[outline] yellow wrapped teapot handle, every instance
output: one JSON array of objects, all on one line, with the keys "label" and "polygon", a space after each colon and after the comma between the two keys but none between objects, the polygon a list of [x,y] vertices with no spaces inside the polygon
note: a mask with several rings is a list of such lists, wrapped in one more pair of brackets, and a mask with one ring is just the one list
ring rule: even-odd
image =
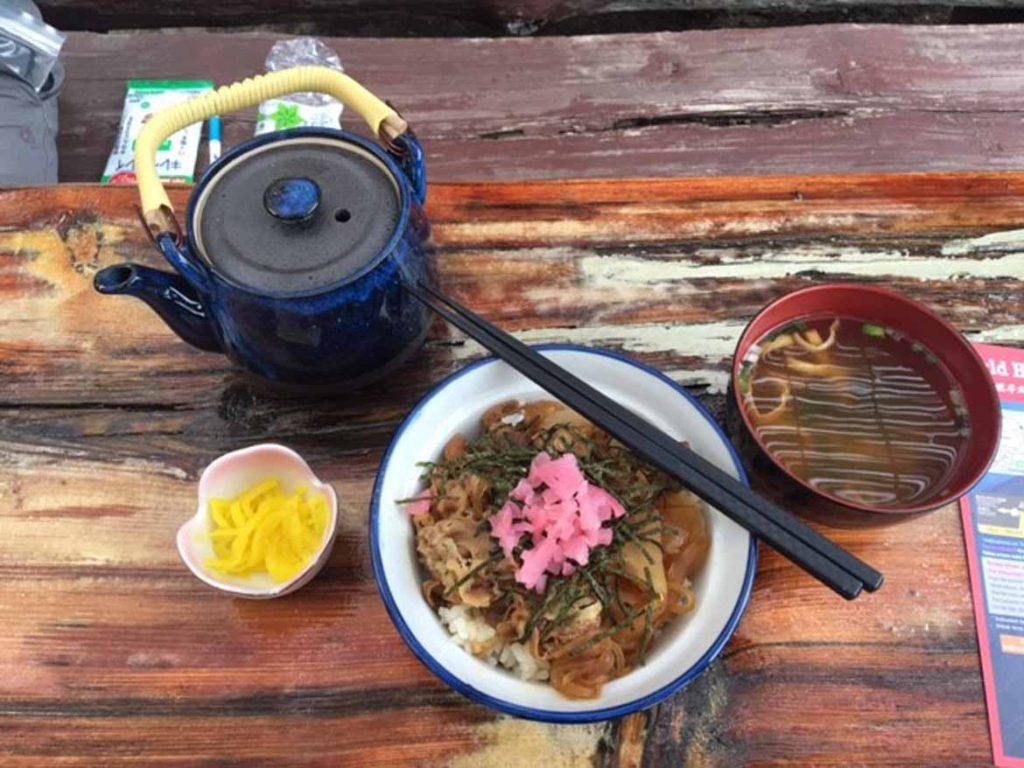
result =
[{"label": "yellow wrapped teapot handle", "polygon": [[333,96],[361,116],[376,136],[387,145],[407,130],[407,123],[389,106],[347,75],[327,67],[304,66],[261,75],[230,85],[157,113],[145,125],[136,142],[135,165],[142,210],[147,225],[154,235],[175,229],[172,206],[156,171],[156,153],[159,146],[172,134],[194,123],[256,105],[269,99],[296,92],[319,92]]}]

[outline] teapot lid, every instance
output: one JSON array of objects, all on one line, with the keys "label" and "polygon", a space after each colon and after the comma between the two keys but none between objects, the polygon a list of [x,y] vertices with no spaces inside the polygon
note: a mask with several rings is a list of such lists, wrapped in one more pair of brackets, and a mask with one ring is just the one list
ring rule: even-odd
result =
[{"label": "teapot lid", "polygon": [[229,160],[204,181],[193,210],[191,229],[200,257],[227,280],[261,294],[296,294],[328,288],[356,273],[382,253],[398,227],[402,209],[400,185],[386,165],[370,151],[352,141],[321,135],[303,135],[265,142]]}]

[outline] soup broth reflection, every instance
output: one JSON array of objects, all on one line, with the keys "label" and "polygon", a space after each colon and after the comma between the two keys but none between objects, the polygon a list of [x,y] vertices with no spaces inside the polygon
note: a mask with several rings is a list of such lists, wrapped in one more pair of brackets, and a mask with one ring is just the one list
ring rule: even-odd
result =
[{"label": "soup broth reflection", "polygon": [[887,328],[846,317],[818,319],[792,324],[771,333],[751,349],[739,378],[744,408],[763,446],[778,462],[817,491],[842,501],[878,507],[920,505],[944,492],[958,464],[970,433],[961,393],[944,367],[928,349]]}]

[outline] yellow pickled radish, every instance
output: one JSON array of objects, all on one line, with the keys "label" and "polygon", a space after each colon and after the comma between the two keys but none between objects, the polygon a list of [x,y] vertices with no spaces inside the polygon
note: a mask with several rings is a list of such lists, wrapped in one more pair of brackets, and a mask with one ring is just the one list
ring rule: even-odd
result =
[{"label": "yellow pickled radish", "polygon": [[219,528],[228,528],[231,524],[230,512],[231,504],[223,499],[215,499],[210,502],[210,513],[212,518]]},{"label": "yellow pickled radish", "polygon": [[278,539],[272,543],[267,553],[266,561],[266,567],[272,578],[279,582],[287,581],[297,575],[304,567],[301,559],[284,539]]},{"label": "yellow pickled radish", "polygon": [[211,499],[209,507],[211,527],[209,533],[215,556],[207,560],[206,566],[223,575],[245,576],[255,573],[268,573],[275,582],[285,582],[300,574],[315,556],[323,541],[329,520],[328,501],[323,494],[310,494],[306,487],[299,487],[290,495],[285,494],[278,479],[274,478],[256,485],[232,499]]}]

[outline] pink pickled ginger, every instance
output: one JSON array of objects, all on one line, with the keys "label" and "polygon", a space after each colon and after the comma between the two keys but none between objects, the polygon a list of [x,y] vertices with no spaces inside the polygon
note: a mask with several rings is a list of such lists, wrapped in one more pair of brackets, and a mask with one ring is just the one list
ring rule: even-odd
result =
[{"label": "pink pickled ginger", "polygon": [[431,490],[429,488],[419,496],[409,502],[406,509],[409,515],[414,516],[429,513],[433,495]]},{"label": "pink pickled ginger", "polygon": [[625,509],[610,493],[586,480],[575,455],[570,452],[554,460],[545,452],[541,452],[532,461],[528,475],[512,491],[508,500],[501,509],[490,518],[491,533],[507,557],[514,558],[514,549],[522,544],[524,535],[532,546],[521,551],[521,564],[515,573],[516,580],[528,588],[544,592],[549,575],[570,575],[576,568],[588,564],[592,548],[609,545],[613,539],[612,530],[604,524],[625,515]]}]

